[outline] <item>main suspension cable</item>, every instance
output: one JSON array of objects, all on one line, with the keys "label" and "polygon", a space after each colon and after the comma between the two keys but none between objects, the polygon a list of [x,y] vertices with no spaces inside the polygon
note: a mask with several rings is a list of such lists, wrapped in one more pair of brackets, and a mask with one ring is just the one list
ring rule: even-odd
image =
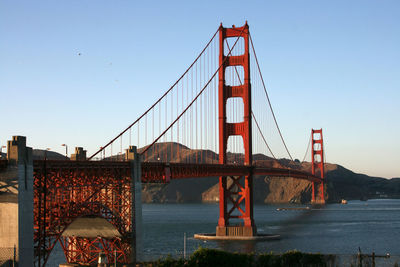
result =
[{"label": "main suspension cable", "polygon": [[191,102],[182,112],[163,132],[158,138],[157,138],[140,153],[141,156],[158,141],[174,124],[183,116],[188,109],[192,106],[214,78],[221,68],[224,65],[228,58],[231,54],[232,50],[235,46],[242,35],[244,28],[243,28],[236,40],[232,48],[224,59],[224,60],[205,85],[201,90]]},{"label": "main suspension cable", "polygon": [[305,154],[303,158],[302,162],[305,162],[305,159],[308,153],[310,146],[311,142],[311,138],[312,136],[310,133],[310,136],[307,147]]},{"label": "main suspension cable", "polygon": [[261,131],[261,130],[254,114],[252,110],[251,114],[252,112],[252,116],[260,133],[263,140],[269,151],[273,157],[275,160],[276,158],[273,153],[268,144],[262,132]]},{"label": "main suspension cable", "polygon": [[251,35],[249,32],[250,41],[254,55],[256,62],[257,66],[260,76],[267,99],[270,109],[272,113],[273,118],[278,131],[282,141],[287,152],[292,161],[293,161],[293,159],[289,151],[285,142],[282,134],[278,124],[268,95],[263,77],[261,71],[258,61],[253,43],[251,36]]},{"label": "main suspension cable", "polygon": [[133,126],[140,120],[152,109],[173,89],[178,83],[188,72],[192,67],[198,60],[202,55],[208,47],[219,31],[219,27],[217,30],[209,41],[204,48],[197,57],[192,63],[180,77],[160,98],[149,108],[137,119],[130,125],[113,139],[87,159],[90,160],[116,140],[121,136]]},{"label": "main suspension cable", "polygon": [[[253,111],[251,111],[252,116],[254,120],[262,138],[266,146],[273,157],[275,159],[276,159],[265,138],[257,121]],[[240,76],[237,69],[237,66],[234,66],[235,71],[240,84],[240,85],[244,85],[243,84],[241,80]],[[229,45],[226,39],[225,38],[226,44],[228,49],[230,49]]]}]

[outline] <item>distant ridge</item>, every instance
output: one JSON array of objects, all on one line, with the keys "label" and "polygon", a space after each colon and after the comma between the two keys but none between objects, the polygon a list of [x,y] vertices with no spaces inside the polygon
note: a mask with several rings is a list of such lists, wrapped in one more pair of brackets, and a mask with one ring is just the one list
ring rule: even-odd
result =
[{"label": "distant ridge", "polygon": [[[387,179],[378,177],[371,177],[367,175],[355,173],[339,165],[328,163],[325,166],[326,188],[327,202],[338,202],[342,199],[354,199],[385,198],[400,198],[400,178]],[[143,201],[148,202],[214,202],[218,201],[219,193],[217,189],[218,179],[214,178],[194,179],[172,180],[170,184],[164,185],[152,185],[148,184],[143,186]],[[254,199],[256,203],[306,203],[310,201],[311,191],[311,185],[308,181],[289,178],[284,178],[262,177],[255,177],[254,186]],[[152,149],[149,149],[143,160],[156,161],[157,158],[171,160],[171,151],[176,155],[177,148],[180,147],[180,159],[175,162],[184,162],[191,158],[202,159],[202,163],[218,163],[218,155],[209,150],[193,150],[187,147],[177,143],[156,143]],[[302,163],[283,158],[284,159],[274,159],[262,154],[255,154],[252,158],[256,164],[268,167],[283,168],[291,168],[311,172],[311,162],[305,162]],[[228,153],[228,162],[243,162],[244,155],[240,154]],[[144,148],[138,150],[140,153]]]},{"label": "distant ridge", "polygon": [[[374,198],[400,198],[400,177],[388,179],[355,173],[337,164],[326,163],[325,167],[326,175],[326,193],[328,202],[338,202],[342,199],[350,200],[355,199],[364,200]],[[149,203],[158,203],[217,202],[219,195],[217,177],[207,177],[176,180],[172,180],[169,184],[143,184],[142,201]],[[254,180],[254,202],[259,203],[309,203],[311,194],[311,185],[308,181],[289,178],[280,178],[257,176]],[[179,148],[179,159],[175,159],[175,162],[188,162],[195,159],[204,163],[218,163],[218,155],[210,150],[202,150],[190,149],[180,143],[156,143],[144,156],[141,160],[148,161],[169,161],[173,158],[177,158],[176,154]],[[262,154],[254,154],[253,159],[257,165],[278,168],[291,168],[311,172],[311,163],[294,161],[287,159],[274,159]],[[65,155],[51,151],[46,151],[46,157],[50,160],[66,160]],[[228,162],[243,162],[244,154],[227,153]],[[33,149],[33,156],[34,160],[44,159],[45,150]],[[125,158],[124,154],[107,157],[105,160],[119,160]],[[138,148],[139,154],[145,148]],[[2,153],[4,159],[6,154]]]},{"label": "distant ridge", "polygon": [[39,149],[33,149],[33,158],[34,160],[38,160],[45,159],[45,155],[48,160],[63,160],[70,159],[65,156],[57,152],[52,151],[48,151]]},{"label": "distant ridge", "polygon": [[[50,160],[65,160],[66,158],[66,156],[61,154],[57,152],[42,150],[43,149],[33,149],[32,155],[34,160],[40,160],[45,158],[45,151],[46,151],[46,158]],[[1,153],[3,159],[5,159],[7,158],[7,154],[5,153]]]}]

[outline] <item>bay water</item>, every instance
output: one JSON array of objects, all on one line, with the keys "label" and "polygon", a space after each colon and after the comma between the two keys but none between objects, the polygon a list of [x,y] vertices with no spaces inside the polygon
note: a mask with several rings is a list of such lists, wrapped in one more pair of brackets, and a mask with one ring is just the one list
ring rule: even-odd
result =
[{"label": "bay water", "polygon": [[[195,233],[215,233],[219,212],[219,204],[143,204],[143,256],[146,261],[154,260],[169,255],[176,257],[183,257],[184,236],[186,233],[186,250],[188,256],[200,247],[221,249],[234,252],[248,252],[261,253],[272,252],[281,253],[291,250],[316,253],[343,255],[356,255],[360,249],[362,253],[370,254],[374,252],[378,255],[391,254],[391,260],[381,261],[392,264],[400,259],[400,199],[376,199],[365,201],[348,201],[348,204],[330,204],[317,208],[307,205],[293,205],[289,204],[275,205],[254,205],[254,217],[258,232],[264,234],[278,234],[282,236],[280,240],[258,242],[240,241],[203,241],[192,238]],[[66,261],[58,244],[50,257],[48,266],[55,266]],[[302,207],[310,209],[294,209],[286,210],[280,208],[302,208]]]}]

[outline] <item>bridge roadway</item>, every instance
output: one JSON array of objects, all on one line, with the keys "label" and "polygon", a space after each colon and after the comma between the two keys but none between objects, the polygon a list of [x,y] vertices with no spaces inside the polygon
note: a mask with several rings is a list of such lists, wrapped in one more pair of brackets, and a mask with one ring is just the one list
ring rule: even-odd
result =
[{"label": "bridge roadway", "polygon": [[[197,178],[206,177],[231,176],[262,175],[276,177],[290,177],[307,180],[319,183],[323,182],[322,179],[309,173],[293,169],[283,168],[272,168],[257,166],[234,165],[228,164],[199,164],[177,163],[147,162],[141,162],[141,181],[144,183],[167,183],[173,179]],[[86,172],[91,170],[96,172],[92,175],[101,174],[102,170],[116,170],[120,173],[130,177],[130,170],[131,166],[129,161],[81,161],[59,160],[34,160],[34,171],[42,172],[45,168],[51,171],[77,171],[81,170]]]}]

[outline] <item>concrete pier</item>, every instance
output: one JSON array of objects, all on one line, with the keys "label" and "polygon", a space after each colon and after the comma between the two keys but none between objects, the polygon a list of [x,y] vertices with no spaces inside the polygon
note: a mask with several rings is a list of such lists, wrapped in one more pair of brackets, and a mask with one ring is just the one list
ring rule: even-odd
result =
[{"label": "concrete pier", "polygon": [[139,262],[143,260],[142,255],[142,212],[141,193],[142,189],[141,180],[141,163],[139,155],[135,146],[130,146],[129,149],[126,149],[126,155],[125,153],[126,160],[130,161],[131,167],[131,179],[132,201],[131,210],[132,208],[132,220],[133,226],[132,249],[131,262]]},{"label": "concrete pier", "polygon": [[75,153],[73,154],[71,154],[71,158],[70,159],[74,161],[83,161],[87,159],[86,154],[88,152],[81,147],[75,147]]},{"label": "concrete pier", "polygon": [[26,147],[26,137],[20,136],[14,136],[12,140],[8,142],[7,153],[8,167],[0,172],[0,249],[9,250],[15,246],[16,248],[16,260],[20,262],[18,266],[33,266],[34,256],[34,238],[33,191],[33,171],[32,148]]},{"label": "concrete pier", "polygon": [[278,240],[282,237],[281,236],[276,234],[274,235],[263,234],[259,234],[251,236],[237,235],[233,235],[219,236],[215,234],[211,233],[200,233],[198,234],[194,234],[194,238],[197,239],[203,240],[218,241],[263,241]]}]

